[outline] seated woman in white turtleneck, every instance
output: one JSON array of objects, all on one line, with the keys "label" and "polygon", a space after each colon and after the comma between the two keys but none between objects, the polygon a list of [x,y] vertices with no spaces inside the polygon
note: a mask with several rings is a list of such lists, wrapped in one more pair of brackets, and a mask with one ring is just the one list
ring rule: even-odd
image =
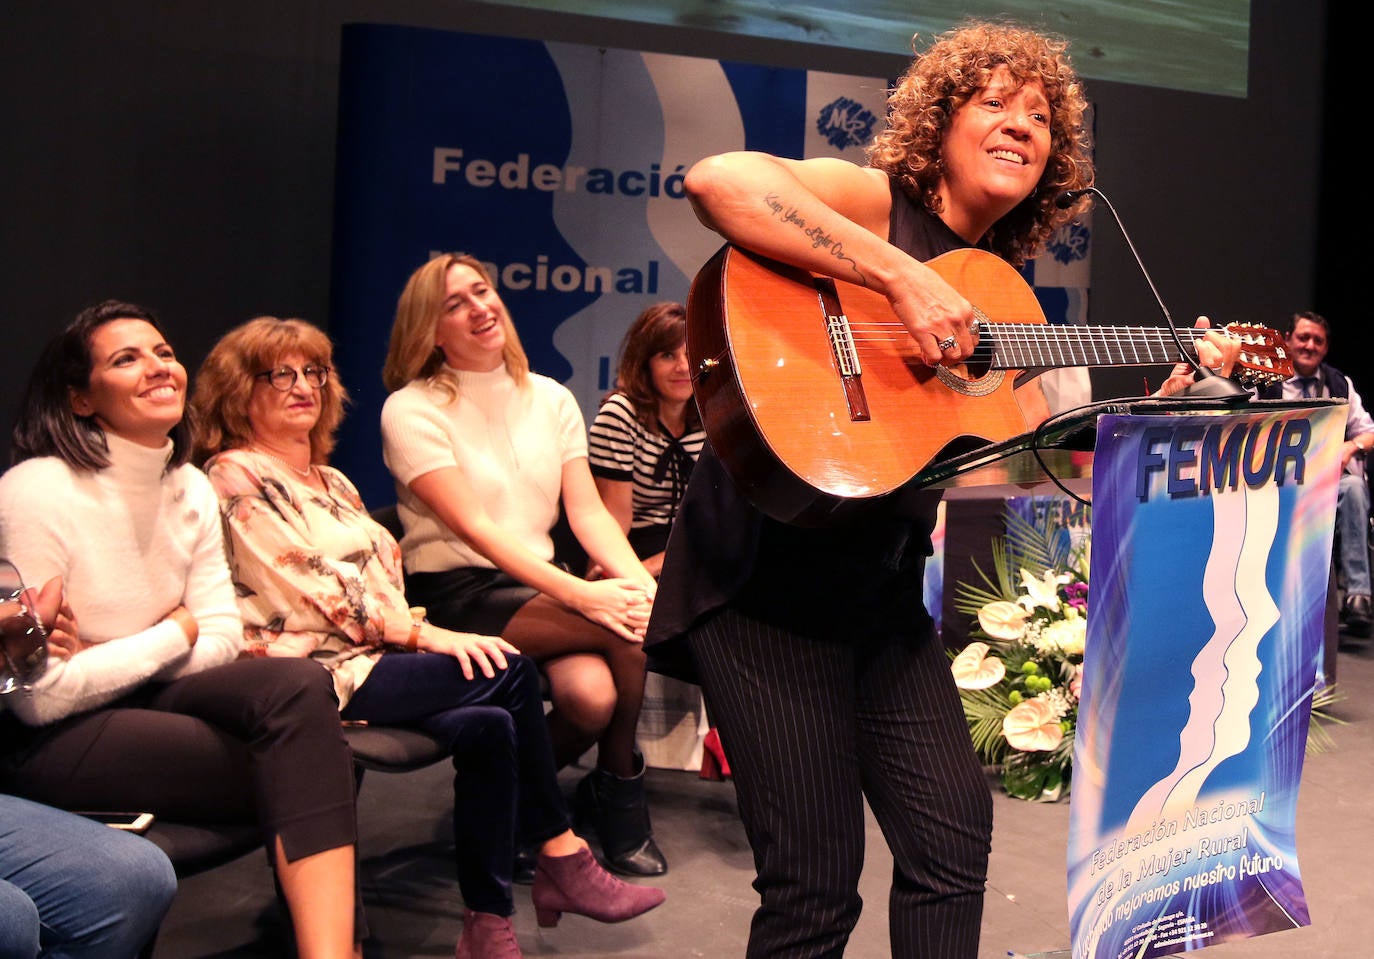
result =
[{"label": "seated woman in white turtleneck", "polygon": [[60,652],[40,678],[0,699],[0,790],[64,808],[146,811],[175,820],[259,823],[291,914],[298,956],[331,959],[359,955],[363,928],[356,883],[352,760],[338,723],[334,693],[326,674],[312,663],[295,660],[238,660],[244,635],[226,564],[217,498],[206,477],[187,462],[192,442],[183,414],[187,377],[151,312],[131,304],[107,301],[84,311],[50,343],[33,371],[12,438],[17,464],[0,479],[0,551],[35,585],[66,590],[61,612],[50,625],[52,648]]},{"label": "seated woman in white turtleneck", "polygon": [[[590,469],[584,419],[569,389],[531,370],[511,319],[483,263],[469,254],[442,254],[415,270],[399,297],[383,378],[390,393],[382,412],[383,453],[396,482],[408,596],[427,608],[431,621],[453,629],[499,634],[536,662],[549,679],[553,708],[547,720],[560,766],[597,744],[597,767],[578,785],[578,812],[597,830],[609,868],[628,875],[661,875],[668,867],[652,836],[635,734],[644,695],[646,662],[641,642],[657,586],[597,491]],[[555,565],[552,533],[561,507],[579,544],[604,574],[597,582],[584,579]]]}]

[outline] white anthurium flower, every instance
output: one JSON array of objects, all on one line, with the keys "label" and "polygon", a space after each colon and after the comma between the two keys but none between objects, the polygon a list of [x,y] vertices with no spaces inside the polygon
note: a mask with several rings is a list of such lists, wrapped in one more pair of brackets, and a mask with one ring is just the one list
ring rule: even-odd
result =
[{"label": "white anthurium flower", "polygon": [[990,646],[981,642],[970,643],[952,662],[951,671],[958,688],[973,690],[989,688],[1002,680],[1005,675],[1005,667],[1000,658],[987,656]]},{"label": "white anthurium flower", "polygon": [[1036,579],[1023,567],[1021,571],[1022,587],[1026,594],[1017,601],[1028,610],[1032,611],[1039,606],[1056,613],[1060,609],[1059,586],[1068,583],[1071,578],[1067,573],[1057,574],[1052,570],[1046,570],[1042,578]]},{"label": "white anthurium flower", "polygon": [[1059,722],[1059,717],[1053,705],[1042,696],[1020,702],[1005,715],[1003,722],[1003,733],[1010,745],[1021,752],[1054,750],[1063,739],[1063,732]]},{"label": "white anthurium flower", "polygon": [[1000,600],[985,605],[978,611],[978,619],[980,626],[989,636],[1002,641],[1013,641],[1021,638],[1026,630],[1026,624],[1032,611],[1010,601]]}]

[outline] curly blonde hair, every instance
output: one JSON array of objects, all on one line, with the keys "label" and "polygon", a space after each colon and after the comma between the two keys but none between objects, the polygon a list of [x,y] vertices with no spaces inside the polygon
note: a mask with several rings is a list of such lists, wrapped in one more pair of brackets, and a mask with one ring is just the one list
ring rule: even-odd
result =
[{"label": "curly blonde hair", "polygon": [[990,249],[1018,267],[1039,252],[1051,235],[1088,203],[1084,200],[1062,211],[1053,204],[1060,191],[1091,186],[1094,178],[1090,133],[1085,120],[1088,104],[1080,81],[1069,60],[1066,41],[1010,23],[975,22],[937,36],[925,53],[919,53],[888,95],[888,124],[867,149],[868,164],[896,178],[905,192],[937,216],[942,210],[936,190],[945,172],[941,144],[954,114],[990,81],[996,67],[1005,66],[1016,84],[1041,83],[1051,109],[1051,154],[1039,183],[1030,195],[996,223],[985,239]]},{"label": "curly blonde hair", "polygon": [[[457,380],[444,366],[444,355],[435,343],[436,328],[444,310],[448,271],[455,265],[467,265],[489,285],[495,286],[485,264],[468,253],[444,253],[433,258],[413,272],[399,297],[383,371],[383,382],[389,392],[396,392],[415,379],[429,380],[454,399],[458,394]],[[529,369],[529,363],[508,312],[503,310],[505,335],[504,361],[506,368],[518,384],[523,384]]]},{"label": "curly blonde hair", "polygon": [[323,331],[303,319],[265,316],[252,319],[225,334],[209,352],[198,371],[189,407],[195,428],[194,462],[201,464],[220,451],[251,446],[254,438],[248,411],[257,375],[279,365],[286,357],[297,354],[308,362],[330,368],[329,379],[318,394],[322,413],[310,433],[312,463],[327,463],[348,401],[347,391],[332,365],[332,343]]}]

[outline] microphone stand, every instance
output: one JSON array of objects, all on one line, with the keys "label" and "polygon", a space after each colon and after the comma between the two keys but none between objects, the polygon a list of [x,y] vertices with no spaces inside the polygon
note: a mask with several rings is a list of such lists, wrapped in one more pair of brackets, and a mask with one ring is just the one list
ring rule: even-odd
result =
[{"label": "microphone stand", "polygon": [[1194,383],[1180,391],[1176,396],[1215,399],[1230,399],[1236,402],[1245,402],[1251,398],[1250,393],[1237,383],[1201,365],[1185,346],[1172,317],[1134,245],[1119,215],[1106,195],[1095,186],[1081,189],[1064,191],[1055,198],[1055,206],[1065,210],[1082,195],[1091,194],[1102,200],[1115,222],[1166,321],[1169,331],[1183,359],[1194,370]]}]

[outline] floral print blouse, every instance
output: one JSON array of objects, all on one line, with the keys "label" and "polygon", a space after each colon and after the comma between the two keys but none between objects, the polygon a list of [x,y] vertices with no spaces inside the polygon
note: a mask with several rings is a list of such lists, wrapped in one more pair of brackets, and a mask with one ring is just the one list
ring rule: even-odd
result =
[{"label": "floral print blouse", "polygon": [[355,487],[341,472],[327,466],[314,466],[326,489],[319,489],[282,462],[254,450],[236,449],[216,455],[204,467],[219,497],[231,574],[244,623],[247,655],[310,657],[330,669],[342,709],[386,649],[381,642],[387,612],[409,613],[404,594],[401,551],[394,538],[368,514]]}]

